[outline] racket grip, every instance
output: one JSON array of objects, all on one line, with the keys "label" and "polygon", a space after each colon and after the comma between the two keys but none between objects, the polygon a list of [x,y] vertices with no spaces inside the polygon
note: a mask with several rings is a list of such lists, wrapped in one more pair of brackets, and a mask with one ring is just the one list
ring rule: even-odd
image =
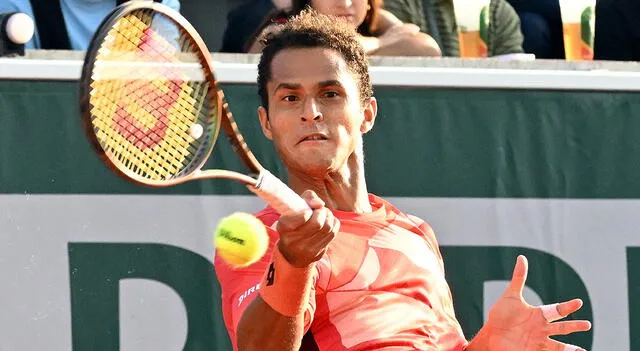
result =
[{"label": "racket grip", "polygon": [[258,176],[256,187],[248,186],[249,190],[250,190],[264,200],[279,213],[282,214],[292,211],[302,211],[309,208],[308,204],[296,193],[278,178],[265,169],[263,169]]}]

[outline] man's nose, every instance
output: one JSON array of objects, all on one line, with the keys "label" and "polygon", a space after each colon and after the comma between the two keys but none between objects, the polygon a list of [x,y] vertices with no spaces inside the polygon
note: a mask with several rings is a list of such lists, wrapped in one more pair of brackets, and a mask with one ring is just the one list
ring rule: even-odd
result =
[{"label": "man's nose", "polygon": [[313,121],[318,122],[324,120],[323,115],[314,99],[309,99],[304,105],[304,109],[301,118],[301,122],[309,122]]}]

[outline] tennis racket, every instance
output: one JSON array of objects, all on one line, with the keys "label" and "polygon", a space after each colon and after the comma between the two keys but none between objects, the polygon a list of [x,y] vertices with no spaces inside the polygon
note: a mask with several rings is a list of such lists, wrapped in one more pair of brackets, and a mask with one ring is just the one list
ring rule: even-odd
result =
[{"label": "tennis racket", "polygon": [[[193,26],[177,12],[159,3],[144,1],[131,1],[117,7],[101,24],[93,38],[85,56],[80,83],[80,103],[84,128],[91,143],[104,163],[122,177],[139,184],[155,187],[166,187],[194,180],[224,178],[241,182],[280,213],[309,209],[305,201],[259,163],[242,137],[225,101],[223,93],[216,81],[209,51]],[[201,170],[212,152],[221,127],[246,169],[246,174],[220,169]]]}]

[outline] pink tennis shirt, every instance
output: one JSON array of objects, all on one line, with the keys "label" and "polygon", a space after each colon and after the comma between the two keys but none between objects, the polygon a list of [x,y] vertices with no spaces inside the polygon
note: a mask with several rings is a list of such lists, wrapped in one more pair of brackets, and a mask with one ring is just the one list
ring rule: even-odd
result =
[{"label": "pink tennis shirt", "polygon": [[[443,262],[434,233],[429,225],[416,217],[405,214],[384,200],[374,195],[368,195],[374,211],[363,214],[332,211],[341,222],[340,232],[331,243],[326,253],[316,265],[313,288],[306,311],[306,335],[301,350],[337,351],[342,350],[403,350],[458,351],[466,348],[467,342],[454,313],[451,294],[445,278]],[[270,262],[272,251],[279,235],[274,229],[280,214],[268,207],[255,215],[266,225],[270,238],[269,251],[260,261],[246,268],[234,270],[216,256],[215,267],[222,291],[223,316],[229,335],[236,351],[236,329],[243,311],[257,295],[259,284]]]}]

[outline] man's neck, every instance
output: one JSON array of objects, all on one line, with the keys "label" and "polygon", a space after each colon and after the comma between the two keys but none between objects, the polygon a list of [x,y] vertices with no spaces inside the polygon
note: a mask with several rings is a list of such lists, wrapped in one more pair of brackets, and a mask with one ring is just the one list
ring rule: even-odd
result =
[{"label": "man's neck", "polygon": [[325,206],[331,209],[349,212],[365,213],[372,211],[368,196],[364,171],[363,163],[357,155],[353,155],[351,159],[338,171],[329,173],[321,177],[312,177],[307,174],[293,171],[290,171],[288,175],[288,182],[290,187],[299,194],[307,190],[312,190],[325,202]]}]

